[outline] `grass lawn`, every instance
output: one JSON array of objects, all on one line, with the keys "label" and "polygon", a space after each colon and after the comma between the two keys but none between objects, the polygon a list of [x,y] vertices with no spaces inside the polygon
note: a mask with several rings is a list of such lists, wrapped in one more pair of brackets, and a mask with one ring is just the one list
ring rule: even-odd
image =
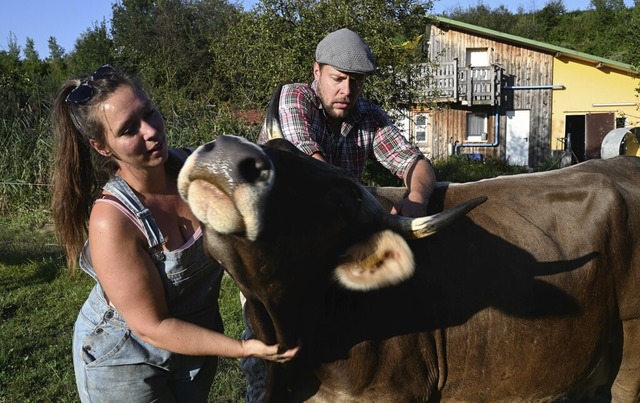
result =
[{"label": "grass lawn", "polygon": [[[68,273],[60,248],[55,243],[50,224],[44,220],[33,217],[0,217],[0,403],[29,402],[78,402],[72,365],[71,346],[73,326],[78,312],[93,284],[93,280],[79,269],[76,273]],[[209,402],[244,402],[245,382],[239,368],[239,359],[221,359],[215,382],[210,394]],[[227,335],[239,338],[243,328],[238,292],[232,280],[225,275],[221,296],[220,305]]]}]

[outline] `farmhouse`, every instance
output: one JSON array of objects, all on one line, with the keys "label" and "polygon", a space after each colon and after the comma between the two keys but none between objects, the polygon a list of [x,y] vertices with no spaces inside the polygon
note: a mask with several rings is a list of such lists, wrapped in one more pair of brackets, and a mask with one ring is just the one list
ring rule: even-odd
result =
[{"label": "farmhouse", "polygon": [[[573,155],[574,162],[600,157],[603,139],[614,129],[628,128],[634,135],[622,135],[616,144],[623,154],[632,154],[638,149],[635,128],[640,120],[636,89],[639,84],[634,66],[437,16],[427,28],[424,40],[428,48],[429,62],[423,65],[426,75],[432,77],[424,98],[437,102],[431,107],[410,106],[403,121],[398,122],[409,139],[417,144],[430,158],[441,159],[453,153],[465,154],[478,159],[488,158],[507,159],[510,164],[535,167],[562,155]],[[624,142],[628,142],[629,151],[625,152]]]}]

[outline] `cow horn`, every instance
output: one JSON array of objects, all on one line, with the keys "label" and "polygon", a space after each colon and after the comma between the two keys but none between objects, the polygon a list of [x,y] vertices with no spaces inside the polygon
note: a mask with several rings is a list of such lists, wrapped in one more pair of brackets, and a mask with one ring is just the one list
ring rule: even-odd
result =
[{"label": "cow horn", "polygon": [[387,221],[388,228],[402,234],[409,239],[415,239],[424,238],[434,234],[452,223],[457,219],[464,215],[477,206],[483,203],[488,199],[484,196],[480,196],[440,213],[430,216],[415,218],[405,217],[397,215],[387,214]]},{"label": "cow horn", "polygon": [[282,86],[280,83],[276,88],[274,93],[270,101],[265,121],[265,127],[267,135],[268,140],[279,138],[284,138],[282,131],[280,122],[279,117],[279,105],[280,95],[282,90]]}]

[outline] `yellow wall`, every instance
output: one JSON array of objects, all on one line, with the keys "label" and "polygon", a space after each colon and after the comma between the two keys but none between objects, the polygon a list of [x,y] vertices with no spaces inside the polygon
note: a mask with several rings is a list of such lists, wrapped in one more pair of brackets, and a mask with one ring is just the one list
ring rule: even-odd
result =
[{"label": "yellow wall", "polygon": [[[638,99],[635,90],[640,83],[636,78],[631,77],[630,73],[611,69],[606,67],[598,70],[594,65],[561,57],[554,59],[553,85],[564,85],[565,89],[553,91],[552,125],[551,146],[552,150],[562,149],[562,143],[556,139],[565,137],[565,115],[585,115],[591,113],[615,113],[615,118],[626,116],[626,126],[640,126],[640,111],[637,106]],[[634,106],[593,106],[593,104],[616,104],[634,102]]]}]

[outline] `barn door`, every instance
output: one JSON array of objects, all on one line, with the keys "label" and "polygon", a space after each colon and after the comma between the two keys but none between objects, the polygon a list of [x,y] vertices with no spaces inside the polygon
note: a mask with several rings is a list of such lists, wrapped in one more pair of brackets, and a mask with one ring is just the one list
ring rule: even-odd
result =
[{"label": "barn door", "polygon": [[613,113],[594,113],[586,115],[585,151],[585,155],[586,159],[600,158],[601,145],[604,138],[609,132],[615,128],[615,118]]},{"label": "barn door", "polygon": [[609,132],[615,128],[615,117],[613,113],[591,113],[584,115],[567,115],[565,118],[565,138],[571,141],[571,148],[574,153],[580,162],[587,160],[587,159],[600,158],[601,145],[604,138]]},{"label": "barn door", "polygon": [[528,166],[529,162],[529,147],[530,125],[530,110],[512,110],[506,112],[507,123],[506,130],[506,157],[509,165]]}]

